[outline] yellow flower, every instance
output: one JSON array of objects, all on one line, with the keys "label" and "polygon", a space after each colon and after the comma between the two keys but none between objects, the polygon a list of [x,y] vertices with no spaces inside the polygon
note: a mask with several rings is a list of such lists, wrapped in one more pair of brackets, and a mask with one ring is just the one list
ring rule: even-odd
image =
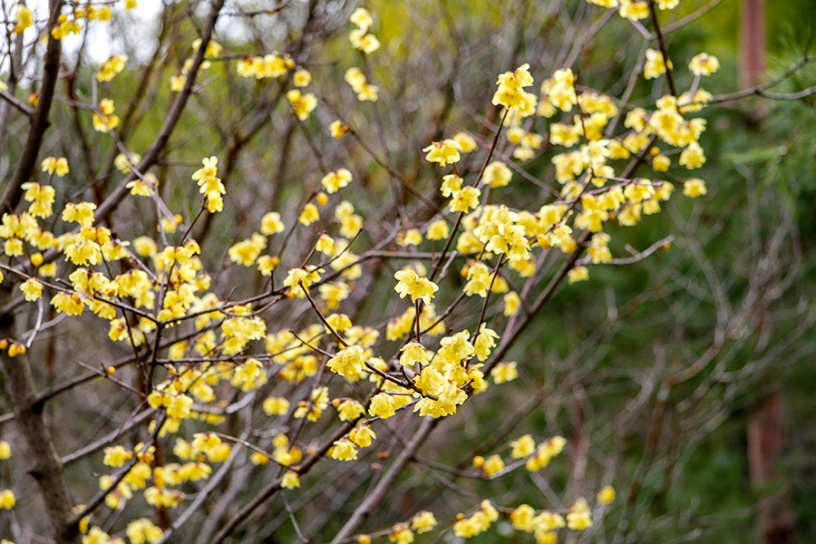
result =
[{"label": "yellow flower", "polygon": [[322,178],[321,183],[328,193],[332,194],[345,187],[353,180],[352,175],[350,171],[344,167],[335,171],[330,172]]},{"label": "yellow flower", "polygon": [[620,8],[619,12],[622,17],[635,21],[647,18],[649,15],[648,3],[646,1],[634,0],[620,0]]},{"label": "yellow flower", "polygon": [[589,272],[586,266],[577,266],[568,271],[568,283],[572,284],[577,282],[589,280]]},{"label": "yellow flower", "polygon": [[299,120],[306,120],[317,105],[317,99],[312,93],[302,94],[300,90],[294,89],[287,92],[287,99],[290,103],[293,111]]},{"label": "yellow flower", "polygon": [[349,36],[352,46],[356,49],[361,51],[366,54],[371,54],[380,48],[380,41],[372,34],[366,33],[365,29],[356,29],[351,32]]},{"label": "yellow flower", "polygon": [[570,509],[570,511],[567,515],[567,525],[571,530],[581,531],[592,526],[593,524],[590,510],[585,499],[579,497],[575,502]]},{"label": "yellow flower", "polygon": [[483,177],[484,182],[492,187],[503,187],[509,184],[512,178],[512,173],[505,163],[500,161],[493,161],[485,169]]},{"label": "yellow flower", "polygon": [[337,119],[330,124],[330,133],[333,138],[338,139],[342,138],[351,128],[346,125]]},{"label": "yellow flower", "polygon": [[378,99],[378,89],[376,86],[369,84],[362,70],[356,67],[352,67],[347,70],[345,74],[345,80],[358,95],[358,100],[363,101],[369,101],[376,102]]},{"label": "yellow flower", "polygon": [[413,303],[419,300],[423,300],[428,305],[438,289],[437,285],[426,278],[418,276],[411,266],[404,269],[396,272],[394,276],[398,281],[394,289],[400,296],[400,298],[404,298],[409,294]]},{"label": "yellow flower", "polygon": [[664,10],[670,10],[676,8],[679,4],[679,0],[657,0],[657,4],[659,9]]},{"label": "yellow flower", "polygon": [[463,179],[455,174],[448,174],[443,177],[443,181],[440,190],[444,197],[449,197],[456,192],[460,191],[462,188]]},{"label": "yellow flower", "polygon": [[263,255],[265,256],[260,256],[257,260],[258,269],[263,276],[271,276],[272,271],[276,268],[280,261],[278,257],[274,257],[267,255]]},{"label": "yellow flower", "polygon": [[493,105],[502,105],[513,110],[520,117],[524,117],[529,116],[535,113],[537,98],[534,94],[524,91],[523,88],[533,85],[533,79],[529,72],[529,64],[525,63],[513,72],[507,72],[500,75],[497,82],[498,88],[492,99]]},{"label": "yellow flower", "polygon": [[444,219],[440,219],[430,224],[427,231],[426,236],[428,240],[436,241],[439,240],[447,239],[449,235],[450,231],[447,223]]},{"label": "yellow flower", "polygon": [[557,436],[546,441],[539,446],[534,455],[527,460],[526,466],[527,470],[534,472],[540,470],[548,465],[551,459],[561,453],[566,444],[566,440],[563,437]]},{"label": "yellow flower", "polygon": [[84,308],[84,306],[80,298],[76,293],[70,294],[59,292],[51,298],[51,305],[55,307],[58,313],[64,313],[68,315],[82,315]]},{"label": "yellow flower", "polygon": [[315,245],[315,250],[324,254],[324,255],[331,256],[335,255],[337,251],[337,247],[334,241],[331,237],[324,233],[319,237],[318,241]]},{"label": "yellow flower", "polygon": [[286,399],[282,397],[267,397],[262,404],[262,409],[267,416],[276,416],[285,415],[288,411],[291,403]]},{"label": "yellow flower", "polygon": [[479,361],[483,361],[487,359],[492,349],[496,344],[495,340],[499,338],[499,336],[494,330],[487,328],[485,323],[482,323],[473,343],[474,353]]},{"label": "yellow flower", "polygon": [[333,446],[329,452],[330,457],[337,460],[346,461],[357,460],[357,449],[353,443],[347,439],[343,438],[334,442]]},{"label": "yellow flower", "polygon": [[124,70],[128,59],[127,55],[117,55],[111,57],[105,61],[97,74],[97,81],[104,82],[110,81]]},{"label": "yellow flower", "polygon": [[646,54],[646,61],[644,65],[644,77],[647,79],[651,79],[656,78],[666,72],[667,68],[672,69],[672,64],[670,60],[666,63],[661,51],[651,49],[647,49]]},{"label": "yellow flower", "polygon": [[459,144],[454,140],[448,139],[438,142],[434,142],[422,150],[427,152],[426,159],[429,162],[435,162],[442,166],[459,162],[461,158],[459,151]]},{"label": "yellow flower", "polygon": [[718,71],[720,65],[718,60],[715,56],[704,53],[700,53],[692,58],[689,64],[689,68],[692,73],[697,76],[708,76]]},{"label": "yellow flower", "polygon": [[521,303],[520,296],[515,292],[509,292],[503,297],[504,307],[503,314],[508,317],[516,313]]},{"label": "yellow flower", "polygon": [[189,417],[193,403],[193,399],[187,395],[181,394],[172,398],[166,407],[168,416],[177,419],[185,419]]},{"label": "yellow flower", "polygon": [[358,100],[363,101],[367,101],[376,102],[378,99],[378,87],[370,84],[366,83],[358,94]]},{"label": "yellow flower", "polygon": [[466,213],[479,205],[479,198],[481,195],[481,191],[475,187],[467,186],[460,190],[453,193],[449,205],[450,212],[464,212]]},{"label": "yellow flower", "polygon": [[296,87],[304,87],[308,86],[312,78],[310,73],[306,70],[301,68],[296,71],[293,77],[293,82]]},{"label": "yellow flower", "polygon": [[352,13],[349,19],[350,22],[354,24],[359,28],[363,30],[370,28],[373,23],[373,19],[370,13],[366,9],[357,7]]},{"label": "yellow flower", "polygon": [[406,523],[399,523],[393,527],[388,536],[389,541],[398,544],[410,544],[414,542],[414,534]]},{"label": "yellow flower", "polygon": [[10,444],[6,441],[0,441],[0,461],[9,459],[12,455],[12,450]]},{"label": "yellow flower", "polygon": [[43,287],[39,281],[34,278],[30,278],[20,285],[20,289],[24,294],[25,300],[30,301],[35,301],[42,297]]},{"label": "yellow flower", "polygon": [[587,0],[589,3],[603,7],[608,8],[612,8],[617,7],[619,3],[618,0]]},{"label": "yellow flower", "polygon": [[556,540],[550,540],[548,535],[555,536],[554,530],[564,527],[566,523],[562,516],[553,512],[544,511],[535,517],[534,522],[537,542],[541,542],[541,536],[547,537],[543,541],[548,544],[555,544]]},{"label": "yellow flower", "polygon": [[15,25],[12,31],[16,34],[20,34],[30,27],[34,24],[34,15],[32,11],[23,4],[17,4],[14,9],[14,17]]},{"label": "yellow flower", "polygon": [[163,532],[161,528],[155,525],[149,520],[145,518],[141,518],[133,521],[127,525],[126,534],[131,544],[141,544],[154,543],[161,539]]},{"label": "yellow flower", "polygon": [[486,459],[482,467],[483,474],[486,476],[490,476],[504,470],[505,466],[504,462],[499,455],[495,454]]},{"label": "yellow flower", "polygon": [[271,236],[277,233],[281,233],[285,230],[285,226],[281,219],[279,212],[269,212],[262,217],[260,231],[265,236]]},{"label": "yellow flower", "polygon": [[415,246],[419,245],[422,241],[422,236],[418,229],[411,229],[399,233],[397,237],[397,244],[403,247],[411,246]]},{"label": "yellow flower", "polygon": [[464,292],[467,296],[471,296],[475,294],[481,297],[486,297],[488,291],[492,280],[492,275],[486,265],[481,262],[476,262],[466,267],[463,273],[468,280],[464,287]]},{"label": "yellow flower", "polygon": [[347,399],[335,404],[338,411],[338,416],[341,421],[348,421],[356,419],[366,412],[364,408],[359,402],[352,399]]},{"label": "yellow flower", "polygon": [[695,142],[691,142],[682,152],[678,163],[682,166],[684,166],[689,169],[695,169],[700,167],[707,161],[703,150],[701,146]]},{"label": "yellow flower", "polygon": [[58,158],[54,157],[48,157],[42,161],[41,165],[42,171],[60,177],[64,177],[70,171],[67,159],[63,157]]},{"label": "yellow flower", "polygon": [[228,249],[229,259],[238,264],[248,267],[253,265],[260,254],[267,244],[266,239],[261,234],[255,233],[248,239],[237,243]]},{"label": "yellow flower", "polygon": [[512,459],[520,459],[525,458],[532,454],[535,450],[536,446],[535,442],[530,434],[526,434],[509,444],[513,447],[511,455]]},{"label": "yellow flower", "polygon": [[496,385],[514,380],[518,377],[517,364],[516,362],[503,362],[498,364],[490,371]]},{"label": "yellow flower", "polygon": [[300,483],[299,475],[289,469],[284,475],[281,482],[281,487],[285,489],[290,489],[299,488],[301,484]]},{"label": "yellow flower", "polygon": [[657,154],[652,160],[652,168],[657,172],[664,172],[668,170],[672,161],[667,156],[662,154]]},{"label": "yellow flower", "polygon": [[464,132],[459,132],[453,136],[453,140],[459,145],[460,152],[465,153],[469,153],[473,151],[477,148],[477,144],[475,140],[468,133]]},{"label": "yellow flower", "polygon": [[554,106],[563,111],[571,111],[573,106],[577,103],[577,99],[574,84],[576,78],[570,68],[565,68],[556,71],[551,78],[546,80],[542,83],[541,90],[542,95]]},{"label": "yellow flower", "polygon": [[695,198],[707,194],[707,189],[704,181],[698,178],[692,178],[684,182],[684,187],[683,194],[691,198]]},{"label": "yellow flower", "polygon": [[599,491],[597,495],[597,499],[599,503],[605,505],[609,504],[615,500],[616,494],[615,490],[611,485],[606,485]]},{"label": "yellow flower", "polygon": [[4,510],[12,509],[16,504],[16,498],[13,492],[8,489],[4,490],[0,491],[0,510],[6,509]]},{"label": "yellow flower", "polygon": [[362,371],[364,362],[364,350],[358,346],[351,346],[339,352],[327,362],[327,367],[334,372],[344,377],[357,377]]},{"label": "yellow flower", "polygon": [[183,75],[178,75],[178,74],[170,77],[170,90],[173,92],[178,92],[182,91],[186,83],[186,77]]},{"label": "yellow flower", "polygon": [[395,401],[393,397],[386,393],[378,393],[372,397],[369,408],[369,414],[372,416],[379,417],[382,419],[387,419],[391,417],[395,414]]},{"label": "yellow flower", "polygon": [[[308,267],[308,269],[296,268],[289,270],[287,277],[284,281],[284,286],[289,287],[292,295],[298,298],[305,298],[306,294],[303,289],[309,292],[309,287],[315,282],[320,281],[320,274],[323,270],[312,267]],[[303,287],[299,286],[302,282]]]},{"label": "yellow flower", "polygon": [[202,167],[197,170],[193,173],[193,180],[198,183],[199,191],[207,201],[207,210],[211,213],[219,212],[224,209],[224,201],[220,196],[226,194],[227,190],[218,175],[218,157],[213,156],[201,160]]},{"label": "yellow flower", "polygon": [[298,218],[299,222],[304,225],[307,226],[319,220],[320,218],[319,211],[317,207],[312,203],[307,203],[304,207]]},{"label": "yellow flower", "polygon": [[118,117],[114,114],[115,108],[114,102],[109,99],[102,99],[99,104],[99,108],[93,112],[92,118],[94,129],[100,132],[107,132],[117,127],[120,121]]},{"label": "yellow flower", "polygon": [[433,513],[429,511],[420,511],[411,519],[411,528],[420,534],[428,532],[434,529],[438,523]]},{"label": "yellow flower", "polygon": [[523,504],[510,513],[510,519],[515,529],[520,531],[529,532],[533,532],[535,529],[535,510],[530,506],[526,504]]},{"label": "yellow flower", "polygon": [[400,349],[401,353],[399,360],[402,365],[411,368],[415,368],[417,363],[423,366],[429,364],[428,354],[424,347],[418,341],[412,341],[405,345]]},{"label": "yellow flower", "polygon": [[376,435],[372,429],[367,425],[363,425],[354,428],[349,434],[349,440],[361,448],[369,447],[374,439],[376,439]]},{"label": "yellow flower", "polygon": [[120,445],[104,448],[104,454],[103,462],[106,466],[117,467],[123,466],[126,461],[132,459],[133,454]]}]

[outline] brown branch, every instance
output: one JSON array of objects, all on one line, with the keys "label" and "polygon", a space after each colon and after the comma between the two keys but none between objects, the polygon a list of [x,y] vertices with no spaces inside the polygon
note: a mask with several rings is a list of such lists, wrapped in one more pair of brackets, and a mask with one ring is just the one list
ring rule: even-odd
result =
[{"label": "brown branch", "polygon": [[660,50],[665,64],[667,80],[671,94],[676,97],[678,96],[677,89],[675,85],[672,73],[672,69],[670,65],[670,61],[667,52],[667,47],[658,21],[655,2],[651,0],[649,2],[649,9],[652,23],[655,29],[655,33],[658,41]]},{"label": "brown branch", "polygon": [[32,117],[36,111],[18,99],[12,94],[8,91],[0,91],[0,98],[6,101],[12,106],[28,117]]},{"label": "brown branch", "polygon": [[708,101],[708,105],[726,102],[743,98],[754,95],[764,96],[765,91],[787,79],[791,75],[813,61],[813,60],[806,51],[802,58],[800,59],[777,77],[765,83],[731,93],[717,96]]}]

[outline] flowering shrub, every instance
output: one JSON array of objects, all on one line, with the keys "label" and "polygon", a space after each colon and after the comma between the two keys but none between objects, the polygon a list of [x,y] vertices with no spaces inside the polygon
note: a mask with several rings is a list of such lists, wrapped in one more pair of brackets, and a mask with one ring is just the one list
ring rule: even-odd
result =
[{"label": "flowering shrub", "polygon": [[[542,475],[580,445],[554,433],[518,433],[501,390],[537,363],[513,348],[564,284],[588,281],[600,267],[637,263],[670,243],[666,237],[626,255],[616,244],[623,227],[641,228],[672,199],[704,197],[708,185],[694,173],[706,163],[704,110],[719,99],[703,88],[720,64],[713,55],[673,58],[659,24],[675,20],[676,1],[590,1],[586,9],[599,21],[619,16],[638,29],[651,17],[653,36],[643,58],[628,59],[629,85],[594,90],[574,54],[553,65],[533,53],[496,73],[480,70],[473,88],[479,108],[449,119],[465,99],[454,67],[447,96],[423,95],[388,73],[388,63],[400,63],[399,34],[362,7],[328,2],[288,3],[254,11],[240,2],[213,1],[185,11],[168,3],[153,57],[114,54],[96,66],[82,53],[61,52],[73,39],[93,48],[89,28],[125,21],[136,2],[66,4],[52,0],[49,10],[14,6],[5,123],[11,113],[31,123],[3,193],[2,327],[0,344],[16,429],[0,447],[1,462],[30,463],[39,488],[0,490],[0,508],[11,509],[41,493],[48,525],[28,517],[25,524],[61,543],[195,541],[258,541],[279,514],[298,538],[337,542],[411,542],[426,534],[433,539],[515,530],[542,544],[596,528],[617,499],[609,476],[583,486],[566,498],[525,504],[506,491],[525,482],[548,488]],[[410,465],[422,466],[424,485],[465,498],[462,509],[400,502]],[[506,408],[507,423],[479,447],[458,448],[456,436],[482,413]],[[454,468],[419,453],[433,435],[464,461]],[[69,395],[81,405],[81,436],[63,436]],[[190,112],[215,114],[219,142],[203,139]],[[77,139],[60,148],[52,138],[66,138],[54,115],[73,116]],[[75,55],[68,96],[57,96],[60,63]],[[246,156],[241,152],[269,123],[284,127]],[[274,39],[259,36],[254,48],[227,25],[239,23],[239,33],[277,28]],[[21,75],[17,50],[34,56],[43,69]],[[404,119],[428,132],[401,125],[394,107],[414,101]],[[196,25],[168,38],[180,18]],[[654,97],[634,93],[654,79]],[[484,484],[461,491],[457,478]],[[179,60],[169,75],[159,64]],[[37,88],[27,102],[14,97]],[[42,406],[56,407],[46,422]],[[92,155],[109,152],[107,165]],[[105,420],[90,419],[90,405]]]}]

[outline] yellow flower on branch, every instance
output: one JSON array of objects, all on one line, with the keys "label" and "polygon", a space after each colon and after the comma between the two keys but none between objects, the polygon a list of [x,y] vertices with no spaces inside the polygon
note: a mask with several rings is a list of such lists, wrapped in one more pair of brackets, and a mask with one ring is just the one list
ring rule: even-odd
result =
[{"label": "yellow flower on branch", "polygon": [[107,82],[113,79],[124,70],[128,59],[127,55],[116,55],[107,59],[103,64],[97,74],[97,80],[101,82]]},{"label": "yellow flower on branch", "polygon": [[417,275],[413,268],[408,267],[404,269],[396,272],[394,276],[398,281],[394,289],[400,296],[400,298],[404,298],[410,294],[412,302],[419,300],[423,300],[428,305],[438,289],[437,285],[426,278],[421,277]]},{"label": "yellow flower on branch", "polygon": [[451,139],[435,142],[423,149],[423,151],[427,152],[426,159],[429,162],[434,162],[442,166],[459,162],[461,158],[459,151],[459,143]]}]

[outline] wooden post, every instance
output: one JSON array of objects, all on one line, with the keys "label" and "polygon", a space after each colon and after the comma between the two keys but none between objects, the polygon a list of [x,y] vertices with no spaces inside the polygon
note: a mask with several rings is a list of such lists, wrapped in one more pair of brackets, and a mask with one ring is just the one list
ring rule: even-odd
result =
[{"label": "wooden post", "polygon": [[742,6],[740,40],[739,65],[739,84],[744,88],[757,84],[765,70],[766,38],[765,15],[765,0],[743,0]]}]

